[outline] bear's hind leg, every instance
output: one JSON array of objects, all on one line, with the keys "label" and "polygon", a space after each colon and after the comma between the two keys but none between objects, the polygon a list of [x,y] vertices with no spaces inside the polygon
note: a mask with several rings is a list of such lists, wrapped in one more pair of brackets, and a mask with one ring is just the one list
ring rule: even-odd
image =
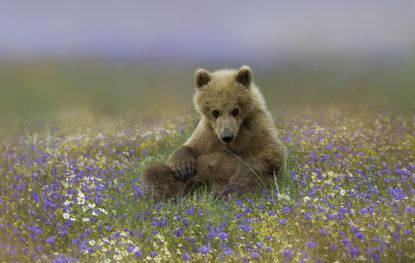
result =
[{"label": "bear's hind leg", "polygon": [[149,187],[156,200],[176,198],[184,196],[184,183],[176,178],[174,173],[170,167],[166,165],[162,164],[159,164],[151,166],[144,171],[144,184]]}]

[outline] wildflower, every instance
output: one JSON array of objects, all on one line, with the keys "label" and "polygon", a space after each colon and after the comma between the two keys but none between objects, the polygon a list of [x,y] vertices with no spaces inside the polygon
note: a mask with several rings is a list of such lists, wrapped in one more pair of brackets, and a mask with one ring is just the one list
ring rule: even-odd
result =
[{"label": "wildflower", "polygon": [[360,252],[359,248],[358,248],[354,246],[350,246],[348,252],[349,250],[349,252],[352,257],[356,257]]},{"label": "wildflower", "polygon": [[205,245],[204,245],[199,248],[199,252],[202,254],[206,254],[209,253],[209,247]]},{"label": "wildflower", "polygon": [[348,246],[352,244],[351,243],[348,239],[344,238],[341,240],[341,241],[344,246]]},{"label": "wildflower", "polygon": [[245,207],[244,210],[245,213],[251,213],[252,211],[253,210],[249,207]]},{"label": "wildflower", "polygon": [[313,241],[308,241],[306,244],[307,247],[310,248],[314,248],[318,245]]},{"label": "wildflower", "polygon": [[228,238],[228,234],[225,232],[220,232],[219,234],[218,232],[218,236],[220,239],[224,239]]},{"label": "wildflower", "polygon": [[319,234],[321,234],[323,236],[327,236],[329,234],[327,230],[324,228],[320,228],[319,230]]},{"label": "wildflower", "polygon": [[190,259],[190,255],[188,253],[184,253],[182,256],[182,259],[185,261],[189,261]]},{"label": "wildflower", "polygon": [[32,195],[32,199],[36,202],[38,203],[40,200],[39,194],[37,192],[33,192]]},{"label": "wildflower", "polygon": [[183,231],[184,230],[180,227],[176,229],[175,233],[176,237],[180,237],[182,235]]},{"label": "wildflower", "polygon": [[195,211],[195,209],[196,208],[192,207],[191,208],[184,210],[184,214],[185,213],[189,215],[193,215]]},{"label": "wildflower", "polygon": [[138,252],[135,252],[134,256],[135,254],[135,257],[141,257],[142,256],[142,252],[140,251],[136,251]]},{"label": "wildflower", "polygon": [[50,244],[54,244],[55,242],[55,238],[52,236],[50,236],[46,238],[45,241],[46,243]]},{"label": "wildflower", "polygon": [[245,215],[241,212],[240,212],[236,214],[235,217],[237,219],[242,219],[244,216]]},{"label": "wildflower", "polygon": [[165,217],[163,217],[158,220],[154,220],[152,223],[153,226],[162,227],[167,225],[168,223],[168,219]]},{"label": "wildflower", "polygon": [[69,219],[70,218],[70,214],[69,213],[65,213],[62,215],[64,219]]},{"label": "wildflower", "polygon": [[361,208],[360,210],[361,214],[369,214],[369,210],[366,208]]},{"label": "wildflower", "polygon": [[260,249],[263,245],[263,242],[257,242],[256,244]]},{"label": "wildflower", "polygon": [[333,251],[337,250],[337,245],[335,243],[331,243],[329,246],[329,249]]},{"label": "wildflower", "polygon": [[213,231],[209,231],[205,236],[208,238],[214,238],[215,236],[215,232]]},{"label": "wildflower", "polygon": [[134,245],[132,245],[128,247],[127,250],[128,252],[132,252],[136,250],[137,247]]},{"label": "wildflower", "polygon": [[284,225],[285,225],[287,221],[286,220],[286,219],[281,218],[278,220],[279,224]]},{"label": "wildflower", "polygon": [[355,233],[355,237],[359,240],[362,240],[360,241],[364,240],[364,236],[363,233],[362,233],[359,231]]},{"label": "wildflower", "polygon": [[224,250],[225,254],[230,255],[234,252],[233,251],[231,247],[226,247]]},{"label": "wildflower", "polygon": [[260,256],[260,255],[257,251],[253,251],[251,254],[251,257],[254,258],[259,258]]},{"label": "wildflower", "polygon": [[96,244],[95,240],[91,240],[87,243],[91,246],[94,246]]},{"label": "wildflower", "polygon": [[113,257],[114,260],[118,261],[122,260],[123,257],[121,255],[117,254],[116,253]]},{"label": "wildflower", "polygon": [[290,213],[291,209],[290,206],[286,205],[285,205],[283,209],[283,212],[286,213]]},{"label": "wildflower", "polygon": [[243,231],[247,232],[250,232],[252,228],[251,227],[250,225],[246,224],[242,224],[239,226]]},{"label": "wildflower", "polygon": [[284,249],[283,252],[283,256],[286,260],[290,260],[291,259],[293,255],[293,251],[289,249]]},{"label": "wildflower", "polygon": [[277,194],[277,199],[279,200],[283,200],[290,201],[290,196],[286,194]]}]

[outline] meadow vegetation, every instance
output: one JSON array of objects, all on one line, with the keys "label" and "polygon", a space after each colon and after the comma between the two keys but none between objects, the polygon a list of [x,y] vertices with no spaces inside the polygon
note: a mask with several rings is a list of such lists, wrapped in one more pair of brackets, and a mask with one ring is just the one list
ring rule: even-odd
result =
[{"label": "meadow vegetation", "polygon": [[[352,261],[387,262],[415,262],[415,116],[411,105],[399,105],[398,101],[406,101],[409,90],[400,92],[402,99],[386,103],[381,98],[388,98],[388,93],[366,97],[375,100],[374,105],[365,100],[355,104],[312,104],[292,106],[281,109],[272,108],[276,126],[289,153],[284,178],[269,191],[258,195],[249,195],[226,201],[203,191],[174,202],[155,202],[142,184],[142,170],[151,163],[166,161],[170,153],[190,135],[198,120],[190,109],[191,79],[190,73],[187,88],[177,88],[188,95],[171,104],[164,98],[159,102],[170,110],[170,114],[146,113],[139,109],[108,114],[102,109],[92,111],[72,108],[47,114],[27,115],[6,119],[0,131],[0,257],[2,261],[21,262],[110,262],[114,261],[165,262],[207,262],[214,261],[237,262],[348,262]],[[277,104],[284,99],[274,94],[275,90],[264,90],[269,105]],[[47,73],[38,73],[50,82],[57,85]],[[148,97],[135,96],[146,105]],[[19,79],[8,76],[10,86]],[[170,107],[180,104],[186,105],[173,111]],[[332,99],[338,101],[346,98],[341,95]],[[16,90],[9,90],[10,94],[18,95]],[[295,104],[294,96],[289,105]]]}]

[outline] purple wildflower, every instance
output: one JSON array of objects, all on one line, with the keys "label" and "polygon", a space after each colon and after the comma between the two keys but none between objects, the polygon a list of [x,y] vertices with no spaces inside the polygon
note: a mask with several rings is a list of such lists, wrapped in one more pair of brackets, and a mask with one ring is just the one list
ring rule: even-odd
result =
[{"label": "purple wildflower", "polygon": [[352,244],[351,243],[347,238],[343,238],[341,241],[344,246],[348,246]]},{"label": "purple wildflower", "polygon": [[263,246],[263,242],[260,242],[260,241],[255,244],[260,248]]},{"label": "purple wildflower", "polygon": [[183,231],[184,230],[180,227],[177,229],[176,229],[175,233],[176,237],[180,237],[182,235]]},{"label": "purple wildflower", "polygon": [[331,243],[329,246],[329,249],[333,251],[337,250],[337,245],[335,243]]},{"label": "purple wildflower", "polygon": [[363,233],[362,233],[359,231],[355,233],[355,237],[359,240],[361,241],[364,240],[364,236]]},{"label": "purple wildflower", "polygon": [[234,252],[233,251],[231,247],[226,247],[224,250],[225,254],[230,255]]},{"label": "purple wildflower", "polygon": [[54,244],[55,242],[55,238],[52,236],[50,236],[46,238],[45,241],[46,243],[50,244]]},{"label": "purple wildflower", "polygon": [[128,247],[127,251],[130,252],[135,251],[133,250],[137,247],[134,245],[132,245]]},{"label": "purple wildflower", "polygon": [[36,202],[38,203],[40,201],[40,197],[38,193],[37,192],[33,192],[32,195],[32,199]]},{"label": "purple wildflower", "polygon": [[283,253],[283,257],[288,260],[292,258],[293,254],[293,251],[289,249],[284,249]]},{"label": "purple wildflower", "polygon": [[206,254],[209,253],[209,249],[210,250],[208,246],[204,245],[200,247],[198,251],[202,254]]},{"label": "purple wildflower", "polygon": [[317,246],[316,242],[312,241],[308,241],[306,244],[307,247],[313,249],[311,248],[315,248]]},{"label": "purple wildflower", "polygon": [[184,253],[182,256],[182,259],[185,261],[189,261],[191,257],[190,256],[188,253]]},{"label": "purple wildflower", "polygon": [[360,252],[359,248],[358,248],[354,246],[350,246],[348,250],[350,254],[352,257],[356,257]]},{"label": "purple wildflower", "polygon": [[228,238],[228,234],[225,232],[220,232],[219,234],[218,232],[218,236],[220,239],[224,239]]},{"label": "purple wildflower", "polygon": [[245,232],[250,232],[252,228],[251,227],[250,225],[246,224],[241,224],[239,227]]},{"label": "purple wildflower", "polygon": [[251,254],[251,257],[254,258],[259,258],[260,256],[260,255],[257,251],[253,251]]}]

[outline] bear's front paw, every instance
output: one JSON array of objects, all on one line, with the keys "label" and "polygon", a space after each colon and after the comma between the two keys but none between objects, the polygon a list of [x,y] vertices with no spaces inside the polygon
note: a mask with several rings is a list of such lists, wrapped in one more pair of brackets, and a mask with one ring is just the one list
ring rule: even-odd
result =
[{"label": "bear's front paw", "polygon": [[196,171],[196,161],[190,147],[185,146],[181,146],[173,153],[169,161],[171,169],[174,171],[176,177],[180,180],[184,182],[185,182],[195,175]]}]

